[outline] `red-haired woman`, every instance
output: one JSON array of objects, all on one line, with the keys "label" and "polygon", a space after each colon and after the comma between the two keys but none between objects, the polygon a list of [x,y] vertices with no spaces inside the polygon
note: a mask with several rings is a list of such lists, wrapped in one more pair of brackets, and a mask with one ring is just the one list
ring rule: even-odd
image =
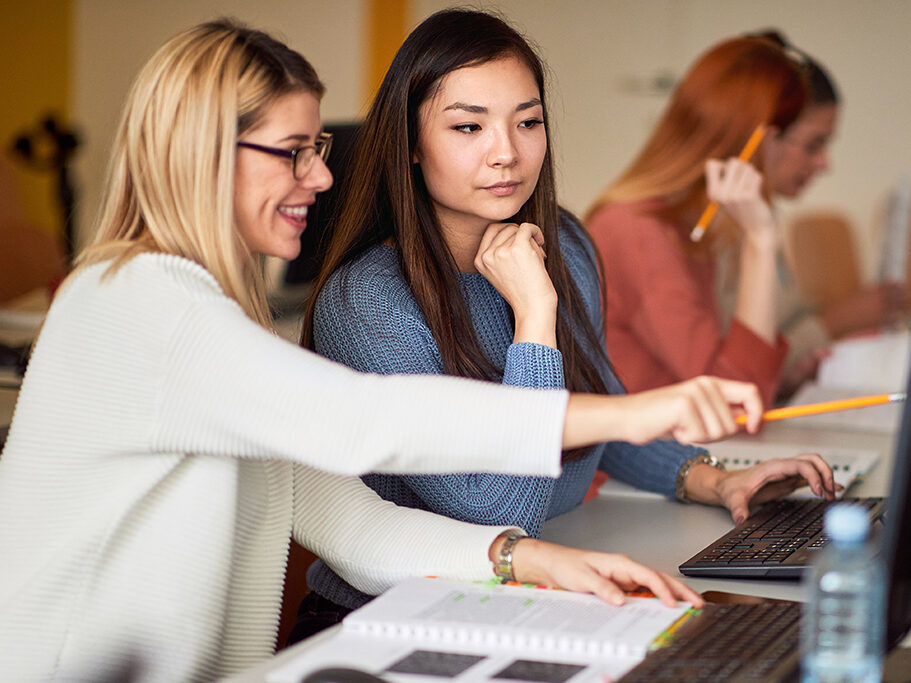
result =
[{"label": "red-haired woman", "polygon": [[[679,84],[663,117],[632,164],[596,201],[587,214],[587,226],[603,257],[606,286],[606,339],[612,362],[629,391],[651,389],[705,373],[757,383],[767,403],[774,395],[788,345],[776,330],[775,300],[776,252],[779,229],[769,205],[762,168],[777,139],[799,117],[807,96],[805,78],[798,65],[778,46],[761,38],[738,38],[721,42],[701,56]],[[715,261],[719,250],[740,244],[737,303],[729,330],[722,330],[715,292]],[[709,200],[716,200],[722,209],[700,242],[691,242],[689,235]],[[764,141],[749,164],[736,157],[758,125],[769,126]]]}]

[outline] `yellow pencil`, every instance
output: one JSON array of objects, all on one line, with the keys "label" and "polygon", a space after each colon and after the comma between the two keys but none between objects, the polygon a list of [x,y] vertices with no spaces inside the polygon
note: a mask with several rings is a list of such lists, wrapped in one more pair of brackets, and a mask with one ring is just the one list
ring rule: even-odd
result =
[{"label": "yellow pencil", "polygon": [[[718,210],[718,204],[712,200],[707,206],[690,234],[690,239],[697,243],[702,237],[706,229]],[[760,124],[753,132],[745,145],[741,151],[738,158],[743,161],[748,161],[755,152],[762,140],[766,132],[766,126]]]},{"label": "yellow pencil", "polygon": [[[893,402],[902,402],[906,400],[906,393],[887,393],[853,398],[828,401],[769,410],[763,413],[763,421],[771,421],[816,414],[857,408]],[[741,415],[736,418],[736,422],[741,425],[746,424],[746,415]]]}]

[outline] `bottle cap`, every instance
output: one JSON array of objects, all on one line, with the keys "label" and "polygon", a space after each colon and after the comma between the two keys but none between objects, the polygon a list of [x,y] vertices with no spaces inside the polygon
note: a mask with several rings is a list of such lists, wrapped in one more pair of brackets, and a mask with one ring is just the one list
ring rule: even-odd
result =
[{"label": "bottle cap", "polygon": [[866,538],[869,531],[869,520],[865,509],[857,505],[845,504],[838,504],[830,507],[826,512],[824,518],[824,526],[826,535],[834,542],[847,543],[862,543]]}]

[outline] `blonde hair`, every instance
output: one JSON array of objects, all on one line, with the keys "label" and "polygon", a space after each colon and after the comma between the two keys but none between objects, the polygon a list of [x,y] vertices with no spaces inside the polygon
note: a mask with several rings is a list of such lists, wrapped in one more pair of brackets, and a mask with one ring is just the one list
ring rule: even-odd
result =
[{"label": "blonde hair", "polygon": [[749,37],[726,40],[711,48],[696,61],[677,87],[660,121],[633,162],[596,200],[586,213],[587,220],[602,207],[611,203],[658,199],[664,200],[663,213],[673,220],[706,202],[704,172],[705,161],[711,158],[723,159],[737,154],[758,125],[768,124],[783,132],[799,115],[807,99],[806,81],[801,69],[780,47],[765,39]]},{"label": "blonde hair", "polygon": [[234,218],[234,177],[236,144],[240,135],[259,124],[269,107],[282,96],[294,92],[309,92],[320,98],[325,90],[311,65],[303,57],[275,39],[228,19],[198,25],[168,40],[145,65],[132,85],[119,123],[109,167],[105,194],[96,223],[94,239],[77,260],[77,267],[113,260],[109,275],[138,253],[150,252],[176,255],[192,260],[210,271],[228,297],[235,299],[250,318],[267,327],[273,325],[263,286],[262,258],[251,253],[237,231]]}]

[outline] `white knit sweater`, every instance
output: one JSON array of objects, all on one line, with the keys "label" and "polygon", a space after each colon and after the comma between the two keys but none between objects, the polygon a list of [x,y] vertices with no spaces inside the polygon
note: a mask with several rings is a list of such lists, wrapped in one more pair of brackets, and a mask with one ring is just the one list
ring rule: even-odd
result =
[{"label": "white knit sweater", "polygon": [[277,338],[249,320],[203,268],[182,258],[142,254],[104,280],[105,263],[86,269],[63,287],[49,312],[25,377],[0,466],[0,680],[127,680],[160,681],[206,680],[239,670],[270,654],[274,646],[290,534],[362,591],[376,594],[405,576],[438,573],[459,577],[488,577],[487,547],[501,528],[477,527],[384,502],[351,475],[364,472],[504,471],[557,476],[566,392],[530,391],[443,377],[384,377],[357,374]]}]

